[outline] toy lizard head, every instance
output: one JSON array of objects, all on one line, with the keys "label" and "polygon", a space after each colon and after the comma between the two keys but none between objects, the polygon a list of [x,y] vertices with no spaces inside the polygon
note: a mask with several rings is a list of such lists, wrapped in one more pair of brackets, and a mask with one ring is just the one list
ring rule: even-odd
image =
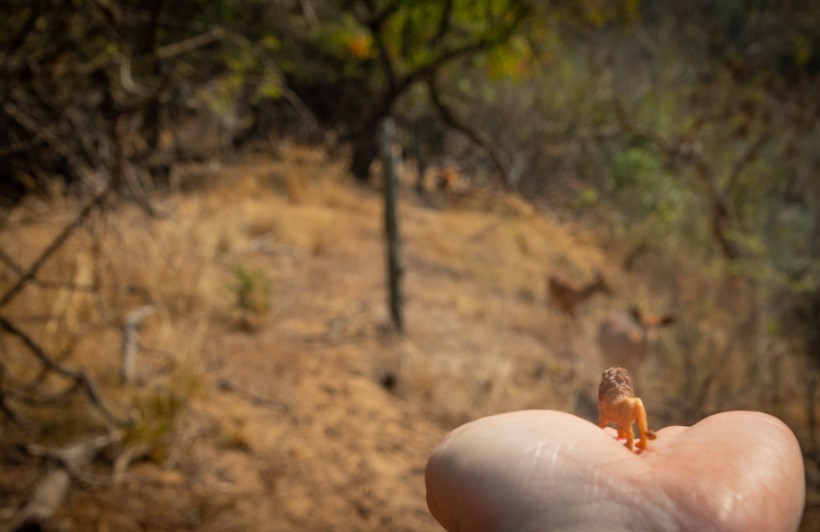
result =
[{"label": "toy lizard head", "polygon": [[599,387],[598,396],[599,402],[604,401],[607,403],[611,403],[615,400],[622,397],[634,397],[634,391],[629,373],[626,369],[619,367],[607,368],[603,373]]}]

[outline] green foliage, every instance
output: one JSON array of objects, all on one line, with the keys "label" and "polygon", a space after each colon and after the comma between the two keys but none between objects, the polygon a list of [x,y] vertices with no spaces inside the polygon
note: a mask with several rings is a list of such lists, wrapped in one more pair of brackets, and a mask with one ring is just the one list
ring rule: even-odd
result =
[{"label": "green foliage", "polygon": [[166,457],[168,448],[171,445],[178,417],[185,410],[188,400],[185,391],[171,388],[154,391],[137,397],[134,402],[132,412],[136,413],[134,424],[126,429],[125,439],[129,444],[145,446],[149,458],[157,462],[162,462]]},{"label": "green foliage", "polygon": [[657,154],[653,150],[643,147],[629,147],[615,156],[613,164],[613,186],[615,194],[621,197],[622,204],[633,206],[641,216],[653,216],[654,223],[659,224],[670,230],[672,224],[680,221],[679,217],[684,195],[680,182],[672,177],[664,168]]},{"label": "green foliage", "polygon": [[234,291],[236,295],[237,305],[242,309],[259,315],[264,314],[270,310],[271,306],[271,289],[270,282],[266,274],[262,270],[241,265],[237,265],[235,269]]},{"label": "green foliage", "polygon": [[637,147],[631,147],[617,154],[614,161],[613,178],[614,176],[614,187],[616,191],[633,185],[644,183],[653,175],[657,173],[660,167],[659,162],[656,155],[645,148]]},{"label": "green foliage", "polygon": [[[289,75],[301,81],[321,82],[323,78],[337,82],[347,79],[360,79],[374,73],[373,62],[375,55],[372,35],[349,13],[344,13],[339,16],[322,24],[305,37],[306,41],[301,45],[313,53],[312,57],[307,59],[307,64],[286,64],[285,68]],[[308,67],[306,71],[301,70],[306,66]],[[302,80],[303,75],[306,79]]]},{"label": "green foliage", "polygon": [[794,204],[783,207],[775,213],[771,213],[770,233],[765,240],[771,244],[765,248],[769,261],[777,268],[787,272],[809,271],[813,268],[818,269],[820,262],[816,259],[817,243],[812,240],[816,214],[807,207]]},{"label": "green foliage", "polygon": [[583,209],[596,206],[600,201],[599,194],[596,188],[589,186],[582,189],[576,196],[572,206],[576,210],[583,210]]},{"label": "green foliage", "polygon": [[137,390],[132,401],[132,414],[135,422],[126,429],[125,438],[129,443],[147,446],[149,457],[157,461],[164,459],[168,447],[172,445],[179,418],[185,411],[191,399],[197,392],[201,383],[199,378],[190,368],[180,367],[171,377],[170,381],[163,387],[149,390]]},{"label": "green foliage", "polygon": [[[351,124],[376,113],[382,113],[416,84],[462,60],[477,60],[489,53],[493,53],[494,72],[512,71],[519,66],[515,56],[527,52],[521,43],[506,48],[529,9],[528,3],[511,0],[484,0],[480,2],[461,0],[442,2],[437,0],[374,2],[336,0],[327,4],[321,14],[322,23],[282,50],[284,61],[281,67],[296,86],[312,87],[320,83],[323,87],[309,90],[323,92],[328,82],[333,82],[338,105],[332,109],[322,108],[322,112],[351,114]],[[302,60],[290,62],[298,54]]]},{"label": "green foliage", "polygon": [[283,96],[283,81],[278,73],[270,67],[268,54],[278,46],[276,37],[266,34],[258,44],[239,38],[234,38],[228,43],[223,72],[215,80],[213,87],[203,87],[198,93],[198,97],[204,101],[217,113],[226,113],[231,111],[243,97],[243,94],[249,94],[248,102],[253,105],[264,99],[277,99]]},{"label": "green foliage", "polygon": [[504,46],[495,47],[487,53],[487,70],[491,80],[497,81],[506,78],[510,78],[518,80],[524,79],[532,73],[533,55],[532,50],[527,41],[521,36],[516,35]]}]

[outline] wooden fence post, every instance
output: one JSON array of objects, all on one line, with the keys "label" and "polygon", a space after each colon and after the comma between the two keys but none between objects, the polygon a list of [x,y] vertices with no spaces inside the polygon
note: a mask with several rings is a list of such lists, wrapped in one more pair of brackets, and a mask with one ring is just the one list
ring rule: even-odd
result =
[{"label": "wooden fence post", "polygon": [[387,261],[389,305],[392,322],[399,334],[404,332],[403,311],[403,303],[401,287],[401,279],[403,272],[401,260],[401,242],[398,225],[397,205],[398,191],[397,161],[393,148],[395,141],[395,122],[390,118],[386,118],[381,124],[379,135],[380,145],[384,172],[385,234],[387,246]]}]

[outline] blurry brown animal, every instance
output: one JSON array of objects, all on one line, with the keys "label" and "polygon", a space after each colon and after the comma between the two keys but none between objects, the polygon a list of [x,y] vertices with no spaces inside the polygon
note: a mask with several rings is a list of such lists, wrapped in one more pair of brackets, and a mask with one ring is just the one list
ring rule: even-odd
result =
[{"label": "blurry brown animal", "polygon": [[459,171],[455,166],[444,166],[439,169],[437,175],[436,188],[441,191],[453,192],[461,185],[462,179],[461,173]]},{"label": "blurry brown animal", "polygon": [[570,280],[561,274],[553,274],[549,275],[547,281],[550,298],[552,303],[567,317],[574,321],[575,317],[575,310],[578,305],[598,292],[607,295],[613,294],[602,275],[599,271],[591,282],[585,285],[578,287],[574,286]]},{"label": "blurry brown animal", "polygon": [[629,313],[621,311],[612,311],[599,326],[598,341],[602,357],[606,365],[628,368],[636,375],[647,356],[649,351],[650,335],[662,327],[672,324],[675,320],[674,315],[665,315],[661,316],[644,314],[634,306]]}]

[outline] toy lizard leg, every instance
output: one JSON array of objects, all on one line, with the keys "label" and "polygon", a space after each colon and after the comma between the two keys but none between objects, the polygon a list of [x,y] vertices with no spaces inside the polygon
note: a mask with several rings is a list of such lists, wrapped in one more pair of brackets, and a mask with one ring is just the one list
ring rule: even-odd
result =
[{"label": "toy lizard leg", "polygon": [[[626,446],[630,451],[633,450],[634,442],[634,435],[632,427],[632,422],[626,424],[626,430],[625,430],[627,441]],[[640,442],[639,445],[640,448]]]},{"label": "toy lizard leg", "polygon": [[639,449],[645,449],[647,445],[648,440],[653,440],[657,438],[655,432],[648,429],[646,410],[642,402],[639,398],[635,398],[635,417],[637,422],[640,435],[640,439],[637,445]]}]

